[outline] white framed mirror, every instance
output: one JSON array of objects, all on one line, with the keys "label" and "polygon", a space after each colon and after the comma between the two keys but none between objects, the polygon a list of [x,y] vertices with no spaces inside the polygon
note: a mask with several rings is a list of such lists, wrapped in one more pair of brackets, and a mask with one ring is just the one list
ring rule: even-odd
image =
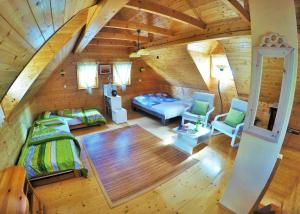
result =
[{"label": "white framed mirror", "polygon": [[[281,132],[285,132],[287,130],[283,130],[284,116],[288,110],[286,104],[290,98],[290,93],[292,85],[292,72],[294,64],[294,48],[289,47],[284,38],[278,34],[272,33],[262,37],[262,42],[259,47],[253,48],[252,74],[251,93],[250,100],[253,101],[248,104],[248,109],[247,116],[245,120],[245,127],[244,131],[256,136],[260,137],[268,141],[276,143]],[[274,124],[272,130],[268,130],[264,123],[263,125],[257,125],[257,116],[261,111],[258,110],[262,102],[262,96],[266,99],[269,97],[273,97],[273,102],[278,103],[278,108]],[[276,62],[277,67],[272,67],[267,70],[265,64],[271,63]],[[265,76],[272,80],[276,75],[276,80],[267,83],[263,82]],[[269,94],[264,94],[264,88],[269,88]],[[272,87],[273,85],[278,87]]]}]

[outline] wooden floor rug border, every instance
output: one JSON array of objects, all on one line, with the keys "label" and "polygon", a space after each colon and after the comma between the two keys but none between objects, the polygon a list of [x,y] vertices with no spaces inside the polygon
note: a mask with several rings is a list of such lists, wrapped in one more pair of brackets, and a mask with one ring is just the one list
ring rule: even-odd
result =
[{"label": "wooden floor rug border", "polygon": [[[179,164],[176,168],[173,173],[169,174],[168,176],[152,185],[136,193],[119,200],[116,202],[112,202],[107,192],[106,191],[104,186],[100,178],[92,160],[91,159],[87,150],[81,138],[85,136],[80,136],[79,140],[87,156],[87,159],[92,169],[93,173],[95,176],[98,184],[108,204],[111,208],[113,208],[125,203],[154,189],[167,182],[191,167],[197,163],[191,165],[189,168],[180,167],[183,165],[188,161],[192,161],[188,159]],[[130,127],[138,124],[133,124],[135,125],[130,125],[123,127],[119,127],[121,128]],[[110,130],[107,132],[112,131],[114,130]],[[177,148],[173,146],[173,147],[177,149]],[[183,152],[180,150],[179,150],[179,151]]]}]

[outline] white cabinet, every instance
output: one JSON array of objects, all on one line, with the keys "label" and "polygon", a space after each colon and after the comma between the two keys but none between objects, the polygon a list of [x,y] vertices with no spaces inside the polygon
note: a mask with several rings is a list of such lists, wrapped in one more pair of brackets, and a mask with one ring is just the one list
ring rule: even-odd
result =
[{"label": "white cabinet", "polygon": [[127,110],[123,108],[122,107],[122,101],[121,96],[117,95],[118,96],[105,96],[106,110],[107,113],[112,115],[111,116],[113,121],[118,124],[123,123],[127,121]]},{"label": "white cabinet", "polygon": [[112,112],[112,120],[116,123],[118,124],[123,123],[127,121],[127,110],[123,108],[118,108],[120,109],[113,109]]},{"label": "white cabinet", "polygon": [[122,108],[122,103],[121,96],[117,95],[118,96],[113,97],[115,96],[107,96],[108,100],[108,104],[109,104],[111,110]]}]

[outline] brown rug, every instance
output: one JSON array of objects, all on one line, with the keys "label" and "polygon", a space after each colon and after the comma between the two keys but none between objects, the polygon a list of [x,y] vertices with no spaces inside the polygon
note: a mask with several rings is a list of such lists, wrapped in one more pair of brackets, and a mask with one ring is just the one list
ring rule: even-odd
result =
[{"label": "brown rug", "polygon": [[135,125],[101,133],[97,133],[81,137],[81,139],[88,154],[93,169],[98,176],[99,183],[110,206],[114,207],[158,186],[198,162],[193,159],[188,159],[189,155],[182,152],[169,145],[162,145],[162,140],[152,134],[144,129],[137,125]]}]

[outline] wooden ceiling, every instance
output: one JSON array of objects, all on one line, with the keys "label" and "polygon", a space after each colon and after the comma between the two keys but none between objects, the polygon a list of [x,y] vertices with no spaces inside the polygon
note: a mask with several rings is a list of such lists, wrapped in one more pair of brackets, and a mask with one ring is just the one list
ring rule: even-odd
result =
[{"label": "wooden ceiling", "polygon": [[32,57],[51,36],[66,22],[79,11],[95,4],[97,0],[87,0],[83,1],[69,0],[64,1],[62,0],[14,0],[10,1],[0,1],[0,50],[0,101],[19,74]]},{"label": "wooden ceiling", "polygon": [[[114,17],[99,33],[100,39],[109,39],[113,38],[118,44],[119,40],[125,40],[126,38],[120,38],[119,33],[137,36],[137,29],[141,29],[142,42],[146,43],[145,38],[147,36],[151,43],[142,45],[145,47],[158,46],[158,44],[180,39],[184,38],[188,38],[195,34],[204,35],[211,32],[215,32],[219,30],[219,33],[227,32],[231,31],[229,28],[232,28],[232,31],[241,29],[249,30],[250,19],[248,9],[248,4],[246,0],[163,0],[159,1],[151,0],[131,0],[124,8],[117,13]],[[195,38],[189,41],[196,41],[199,39]],[[128,40],[131,41],[130,36],[127,36]],[[106,32],[111,33],[102,36]],[[112,33],[116,33],[117,36],[113,36]],[[222,30],[219,26],[223,26]],[[97,34],[95,41],[98,37]]]},{"label": "wooden ceiling", "polygon": [[[250,21],[248,0],[127,0],[41,0],[13,0],[11,1],[0,1],[0,21],[1,25],[0,32],[0,100],[14,87],[13,83],[17,80],[19,75],[34,57],[39,52],[46,46],[49,39],[59,32],[61,27],[65,24],[83,9],[89,8],[85,24],[78,37],[76,33],[76,42],[72,37],[72,42],[68,44],[68,53],[63,55],[68,55],[71,51],[80,52],[84,50],[96,50],[104,46],[130,53],[136,49],[137,34],[136,30],[141,28],[141,35],[140,40],[143,47],[149,50],[156,50],[173,45],[181,45],[196,41],[223,37],[228,38],[241,35],[250,35]],[[34,88],[34,84],[40,85],[42,83],[38,81],[28,81],[27,89]],[[299,10],[300,0],[295,0],[297,12]],[[58,65],[57,55],[53,54],[52,61],[55,60]],[[45,68],[40,68],[39,75],[43,75]],[[15,97],[10,97],[10,101],[14,102]],[[71,49],[70,44],[74,45]]]}]

